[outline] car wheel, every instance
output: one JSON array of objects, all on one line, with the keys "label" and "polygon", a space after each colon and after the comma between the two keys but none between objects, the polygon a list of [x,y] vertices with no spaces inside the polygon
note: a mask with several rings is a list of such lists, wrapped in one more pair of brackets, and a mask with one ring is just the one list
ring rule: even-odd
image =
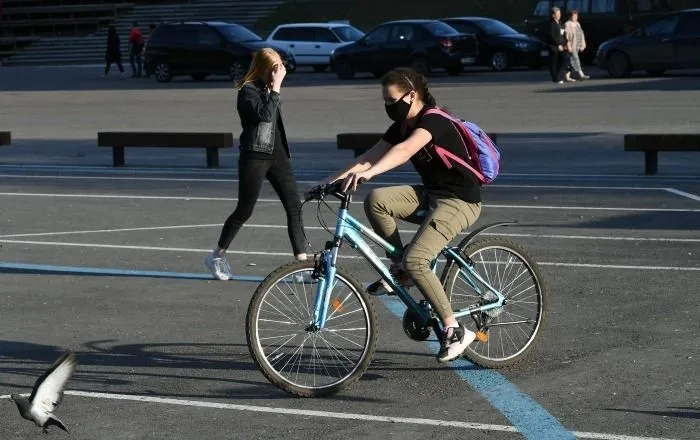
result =
[{"label": "car wheel", "polygon": [[327,67],[326,65],[314,65],[313,68],[314,71],[318,73],[322,73],[326,71]]},{"label": "car wheel", "polygon": [[208,76],[207,74],[199,73],[195,74],[191,74],[192,79],[196,81],[204,81]]},{"label": "car wheel", "polygon": [[448,74],[448,75],[455,76],[460,75],[463,71],[463,67],[461,66],[451,66],[453,67],[448,67],[446,70]]},{"label": "car wheel", "polygon": [[154,69],[154,75],[157,82],[164,83],[172,81],[172,73],[169,64],[165,63],[157,63]]},{"label": "car wheel", "polygon": [[493,70],[500,72],[508,70],[511,67],[510,62],[510,58],[506,52],[497,52],[492,55],[490,60],[490,64]]},{"label": "car wheel", "polygon": [[418,73],[426,76],[430,74],[431,69],[429,64],[425,57],[419,56],[413,59],[411,64],[411,68]]},{"label": "car wheel", "polygon": [[631,64],[627,56],[623,53],[618,51],[611,54],[608,59],[606,67],[611,77],[615,78],[619,78],[628,77],[632,71]]},{"label": "car wheel", "polygon": [[242,80],[246,73],[246,69],[242,61],[236,59],[230,66],[229,71],[229,75],[232,81],[235,82]]},{"label": "car wheel", "polygon": [[652,70],[648,70],[647,72],[650,76],[657,77],[662,76],[665,72],[665,70],[663,69],[654,69]]},{"label": "car wheel", "polygon": [[337,61],[336,68],[336,73],[339,79],[350,79],[354,77],[355,73],[354,67],[352,65],[349,59],[344,58]]}]

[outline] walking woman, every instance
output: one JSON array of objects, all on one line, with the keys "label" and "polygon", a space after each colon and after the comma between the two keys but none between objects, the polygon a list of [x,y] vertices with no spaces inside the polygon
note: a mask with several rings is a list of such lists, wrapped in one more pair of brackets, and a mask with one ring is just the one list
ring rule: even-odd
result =
[{"label": "walking woman", "polygon": [[123,78],[124,70],[121,61],[120,39],[115,26],[111,24],[108,29],[107,46],[105,56],[106,66],[105,64],[104,76],[108,75],[112,63],[116,63]]},{"label": "walking woman", "polygon": [[[240,140],[238,205],[223,225],[217,247],[206,258],[205,263],[217,280],[229,280],[232,276],[230,267],[225,257],[225,253],[245,222],[249,219],[259,196],[264,179],[268,180],[278,195],[286,212],[288,233],[296,260],[306,260],[303,227],[301,215],[301,203],[290,159],[291,158],[281,114],[280,89],[286,74],[286,70],[278,53],[271,48],[264,48],[255,53],[249,70],[238,86],[237,110],[241,120],[242,130]],[[299,277],[296,282],[308,282],[312,280]]]},{"label": "walking woman", "polygon": [[570,71],[578,75],[579,79],[584,80],[589,78],[589,76],[584,74],[581,64],[579,53],[586,49],[585,35],[578,20],[578,11],[574,9],[570,11],[569,19],[565,24],[565,32],[569,47]]}]

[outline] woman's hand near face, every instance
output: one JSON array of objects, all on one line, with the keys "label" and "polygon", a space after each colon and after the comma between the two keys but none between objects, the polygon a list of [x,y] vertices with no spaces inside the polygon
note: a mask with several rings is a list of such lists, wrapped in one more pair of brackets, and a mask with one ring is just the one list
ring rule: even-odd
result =
[{"label": "woman's hand near face", "polygon": [[283,81],[286,75],[286,68],[282,63],[278,63],[273,66],[271,74],[272,80],[272,90],[279,93]]}]

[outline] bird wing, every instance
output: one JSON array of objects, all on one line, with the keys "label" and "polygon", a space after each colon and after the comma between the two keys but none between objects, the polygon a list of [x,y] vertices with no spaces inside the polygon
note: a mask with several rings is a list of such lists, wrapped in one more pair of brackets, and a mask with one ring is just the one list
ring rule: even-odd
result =
[{"label": "bird wing", "polygon": [[35,383],[30,399],[33,413],[45,414],[48,415],[57,407],[63,397],[63,393],[66,384],[74,372],[76,367],[76,360],[74,354],[70,350],[61,356]]}]

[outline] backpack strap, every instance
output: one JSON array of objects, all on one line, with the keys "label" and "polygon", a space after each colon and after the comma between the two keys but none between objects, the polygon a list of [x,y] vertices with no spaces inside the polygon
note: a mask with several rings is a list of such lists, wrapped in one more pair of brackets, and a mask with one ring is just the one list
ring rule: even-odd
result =
[{"label": "backpack strap", "polygon": [[[460,135],[459,137],[470,159],[476,163],[478,163],[478,157],[473,157],[468,147],[465,142],[465,136],[473,145],[473,141],[469,132],[463,125],[461,120],[452,116],[438,108],[430,108],[423,115],[432,114],[437,114],[449,120],[455,127]],[[486,180],[485,176],[478,170],[444,148],[436,144],[434,144],[436,151],[441,159],[449,169],[453,166],[449,163],[449,159],[453,160],[473,172],[481,182],[485,182]]]}]

